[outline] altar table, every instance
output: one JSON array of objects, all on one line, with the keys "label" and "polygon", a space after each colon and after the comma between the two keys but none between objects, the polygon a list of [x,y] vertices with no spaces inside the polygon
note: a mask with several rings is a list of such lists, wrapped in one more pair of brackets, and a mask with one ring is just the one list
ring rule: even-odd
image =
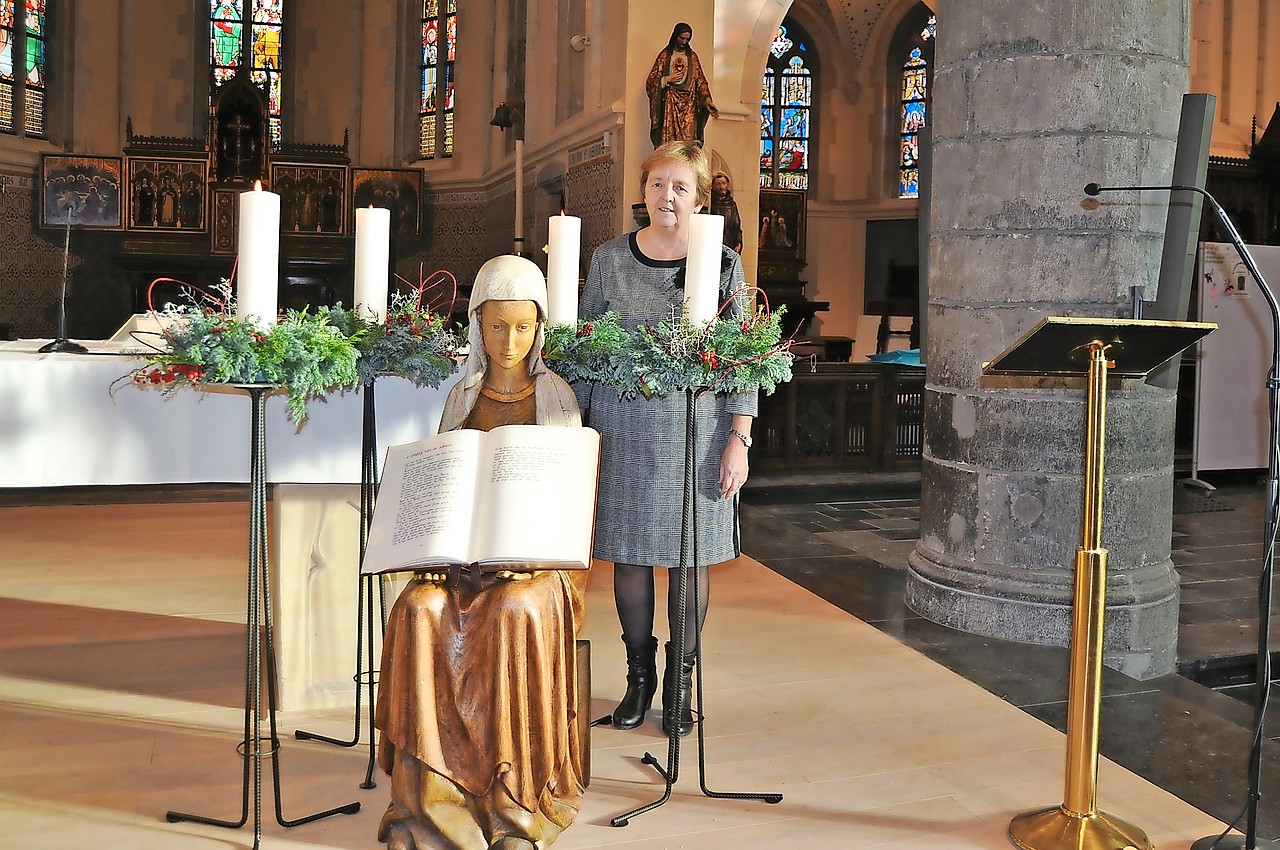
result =
[{"label": "altar table", "polygon": [[[126,352],[139,346],[80,341],[90,349],[90,354],[38,354],[44,339],[0,343],[0,487],[249,482],[248,424],[251,404],[246,393],[184,388],[166,394],[157,385],[137,386],[125,376],[145,361]],[[273,483],[360,483],[362,402],[359,390],[312,401],[301,429],[291,422],[283,393],[267,400],[267,480]],[[431,435],[437,428],[447,387],[418,389],[405,379],[380,378],[376,386],[379,449]]]},{"label": "altar table", "polygon": [[[137,386],[125,376],[144,362],[136,344],[83,341],[90,354],[39,354],[43,339],[0,343],[0,488],[249,482],[251,409],[247,392],[183,388],[165,395],[157,386]],[[307,419],[299,429],[289,418],[285,396],[271,396],[267,402],[267,478],[274,492],[270,549],[277,632],[280,709],[295,710],[342,707],[353,702],[363,402],[360,390],[309,402]],[[378,451],[436,433],[450,379],[439,389],[418,389],[405,379],[387,377],[376,381]]]}]

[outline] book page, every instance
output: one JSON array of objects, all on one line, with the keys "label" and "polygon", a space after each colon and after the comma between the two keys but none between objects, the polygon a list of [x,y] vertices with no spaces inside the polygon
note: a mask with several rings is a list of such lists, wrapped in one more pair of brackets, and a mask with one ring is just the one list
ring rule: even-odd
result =
[{"label": "book page", "polygon": [[482,432],[460,430],[437,435],[413,443],[389,447],[387,453],[362,569],[365,574],[432,565],[469,562],[467,557],[477,477],[476,470]]},{"label": "book page", "polygon": [[481,464],[475,535],[471,561],[476,562],[523,564],[552,564],[584,568],[589,567],[597,483],[600,435],[591,428],[525,425],[500,426],[489,432],[490,443],[486,462]]}]

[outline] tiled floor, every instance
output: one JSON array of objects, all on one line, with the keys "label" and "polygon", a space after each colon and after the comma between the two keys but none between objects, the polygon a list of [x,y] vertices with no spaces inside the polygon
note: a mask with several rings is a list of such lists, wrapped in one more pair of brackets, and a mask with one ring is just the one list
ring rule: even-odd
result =
[{"label": "tiled floor", "polygon": [[[1257,650],[1257,589],[1263,527],[1263,488],[1253,482],[1229,484],[1210,496],[1179,487],[1175,502],[1173,558],[1181,579],[1179,666],[1183,673],[1140,683],[1108,669],[1103,678],[1101,753],[1227,822],[1234,821],[1243,810],[1247,787],[1247,759],[1254,720],[1252,684],[1209,688],[1253,675]],[[838,487],[814,501],[801,490],[776,491],[744,509],[744,549],[786,577],[1056,728],[1065,729],[1067,654],[1065,649],[1031,646],[969,635],[941,627],[917,617],[902,604],[907,558],[918,535],[918,501],[914,498],[879,499],[857,496],[841,501]],[[1268,714],[1258,838],[1280,838],[1280,808],[1268,801],[1267,789],[1280,788],[1280,710],[1273,704]],[[1275,616],[1272,631],[1280,630],[1280,616]]]},{"label": "tiled floor", "polygon": [[[1013,813],[1062,801],[1064,738],[1049,724],[1059,703],[1061,650],[1027,648],[1028,667],[996,641],[963,638],[910,616],[894,592],[914,524],[911,503],[847,507],[822,520],[784,506],[744,508],[745,549],[755,556],[718,569],[705,643],[706,781],[715,790],[781,792],[782,803],[709,799],[699,792],[696,744],[687,738],[675,793],[669,803],[617,829],[608,820],[659,795],[661,786],[639,758],[647,750],[663,759],[667,745],[651,722],[636,731],[593,730],[593,780],[579,818],[556,848],[795,850],[810,848],[1007,848],[1006,826]],[[252,830],[165,823],[165,810],[178,809],[234,819],[240,810],[240,762],[234,750],[242,725],[245,503],[199,503],[70,505],[0,508],[4,566],[0,577],[0,845],[22,850],[87,846],[129,850],[248,847]],[[351,711],[280,714],[285,818],[358,800],[362,811],[288,829],[276,825],[266,793],[263,848],[377,848],[374,829],[386,802],[387,781],[361,791],[367,753],[292,740],[293,728],[349,734]],[[1160,848],[1185,848],[1222,824],[1153,783],[1104,758],[1099,777],[1099,806],[1145,828]],[[585,636],[592,640],[593,717],[609,712],[621,689],[623,662],[606,566],[592,572]],[[1150,703],[1145,741],[1169,741],[1177,732],[1179,708],[1165,689],[1127,684]],[[1130,691],[1109,677],[1107,697]],[[839,528],[796,527],[831,521]]]}]

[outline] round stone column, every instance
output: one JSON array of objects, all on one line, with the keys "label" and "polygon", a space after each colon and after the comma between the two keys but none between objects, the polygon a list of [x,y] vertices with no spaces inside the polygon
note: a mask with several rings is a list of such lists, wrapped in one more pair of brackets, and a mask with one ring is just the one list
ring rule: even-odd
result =
[{"label": "round stone column", "polygon": [[[977,0],[941,4],[932,107],[933,175],[931,194],[927,362],[920,540],[910,559],[906,603],[925,618],[965,631],[1032,643],[1066,645],[1069,639],[1075,549],[1082,543],[1084,380],[983,377],[981,367],[1046,316],[1129,317],[1131,285],[1145,286],[1145,298],[1154,300],[1168,196],[1112,195],[1086,200],[1083,185],[1160,185],[1170,181],[1182,97],[1189,83],[1187,0],[1154,0]],[[1170,560],[1174,393],[1136,380],[1113,380],[1107,396],[1103,545],[1110,553],[1104,653],[1108,665],[1141,679],[1172,671],[1177,634],[1178,582]]]}]

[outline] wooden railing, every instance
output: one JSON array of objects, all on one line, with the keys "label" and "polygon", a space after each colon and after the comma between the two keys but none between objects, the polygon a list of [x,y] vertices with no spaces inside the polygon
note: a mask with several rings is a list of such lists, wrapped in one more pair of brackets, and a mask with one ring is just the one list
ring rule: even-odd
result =
[{"label": "wooden railing", "polygon": [[898,470],[918,468],[921,458],[924,369],[884,364],[817,363],[814,368],[797,361],[793,380],[780,386],[772,396],[761,396],[752,461],[753,469],[763,472],[861,470]]}]

